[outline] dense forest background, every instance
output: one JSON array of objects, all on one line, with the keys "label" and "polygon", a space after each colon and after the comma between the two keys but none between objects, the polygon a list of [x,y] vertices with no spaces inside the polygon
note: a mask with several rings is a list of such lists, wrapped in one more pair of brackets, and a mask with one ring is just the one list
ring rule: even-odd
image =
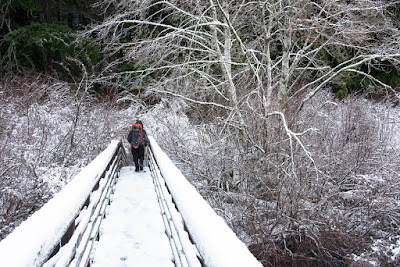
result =
[{"label": "dense forest background", "polygon": [[400,74],[400,2],[384,0],[271,0],[267,1],[215,0],[164,1],[154,0],[131,1],[91,0],[5,0],[0,5],[0,238],[4,238],[13,228],[39,208],[115,138],[124,139],[134,119],[141,118],[150,134],[155,137],[206,199],[265,266],[382,266],[399,266],[400,230],[400,185]]}]

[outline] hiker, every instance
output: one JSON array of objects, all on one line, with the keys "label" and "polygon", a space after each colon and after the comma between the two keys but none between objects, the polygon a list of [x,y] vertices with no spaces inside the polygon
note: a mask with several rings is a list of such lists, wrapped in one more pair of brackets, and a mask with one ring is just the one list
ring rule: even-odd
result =
[{"label": "hiker", "polygon": [[140,172],[138,171],[143,170],[143,164],[144,160],[145,148],[149,143],[148,137],[146,132],[143,128],[143,124],[142,121],[138,120],[132,125],[132,128],[129,133],[127,138],[129,143],[130,143],[132,153],[135,166],[135,172]]}]

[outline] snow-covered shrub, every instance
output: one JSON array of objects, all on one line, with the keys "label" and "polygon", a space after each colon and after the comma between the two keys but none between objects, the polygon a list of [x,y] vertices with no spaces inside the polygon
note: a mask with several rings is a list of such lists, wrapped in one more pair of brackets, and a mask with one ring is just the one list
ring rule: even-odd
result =
[{"label": "snow-covered shrub", "polygon": [[[155,107],[151,116],[157,128],[153,130],[157,139],[175,160],[179,161],[192,175],[193,182],[214,208],[249,246],[256,256],[266,264],[286,265],[299,263],[345,265],[351,254],[358,254],[372,246],[374,239],[383,238],[387,240],[398,235],[399,210],[396,197],[400,191],[397,181],[400,163],[398,133],[400,111],[385,103],[375,103],[360,97],[350,96],[341,102],[326,92],[321,92],[298,113],[289,113],[287,120],[288,126],[299,140],[291,136],[280,126],[270,131],[265,151],[254,146],[252,141],[263,137],[262,126],[259,120],[251,117],[251,112],[245,115],[251,135],[244,141],[240,131],[235,131],[216,115],[204,123],[191,119],[197,107],[185,105],[182,101],[162,102]],[[385,263],[389,258],[373,258]]]},{"label": "snow-covered shrub", "polygon": [[79,92],[74,86],[44,77],[31,77],[11,76],[5,78],[0,85],[0,212],[0,239],[4,238],[11,230],[28,216],[40,207],[74,177],[76,173],[109,145],[111,139],[125,139],[131,124],[139,109],[135,105],[123,110],[118,108],[118,103],[108,102],[101,103],[89,94]]},{"label": "snow-covered shrub", "polygon": [[[341,227],[343,232],[352,237],[365,249],[373,247],[374,240],[381,239],[388,240],[399,234],[398,228],[400,209],[397,204],[400,188],[398,184],[400,159],[398,136],[399,119],[400,109],[392,107],[390,103],[375,103],[360,97],[349,97],[342,103],[332,101],[321,96],[313,102],[314,108],[323,116],[337,119],[325,125],[328,129],[320,128],[329,133],[324,139],[329,140],[329,147],[322,142],[314,147],[320,169],[327,175],[324,181],[324,196],[330,196],[330,209],[326,210],[326,217],[331,216],[337,218],[337,225]],[[389,264],[388,259],[376,257],[384,264]],[[326,103],[330,105],[329,109],[322,106]],[[320,149],[324,153],[317,153]]]}]

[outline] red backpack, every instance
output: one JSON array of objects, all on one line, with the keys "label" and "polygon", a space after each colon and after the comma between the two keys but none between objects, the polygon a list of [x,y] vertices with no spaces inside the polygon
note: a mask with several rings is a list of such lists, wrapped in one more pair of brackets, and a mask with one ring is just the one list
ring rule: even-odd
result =
[{"label": "red backpack", "polygon": [[134,123],[132,127],[132,144],[133,148],[137,149],[139,146],[139,145],[143,143],[143,136],[142,131],[143,127],[142,126],[140,123]]}]

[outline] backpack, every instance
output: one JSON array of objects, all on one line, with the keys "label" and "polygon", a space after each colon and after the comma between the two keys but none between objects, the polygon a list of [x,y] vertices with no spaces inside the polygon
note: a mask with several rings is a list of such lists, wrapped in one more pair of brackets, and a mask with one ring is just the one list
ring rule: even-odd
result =
[{"label": "backpack", "polygon": [[142,125],[138,123],[135,123],[132,127],[132,144],[133,148],[137,149],[139,146],[139,145],[143,143]]}]

